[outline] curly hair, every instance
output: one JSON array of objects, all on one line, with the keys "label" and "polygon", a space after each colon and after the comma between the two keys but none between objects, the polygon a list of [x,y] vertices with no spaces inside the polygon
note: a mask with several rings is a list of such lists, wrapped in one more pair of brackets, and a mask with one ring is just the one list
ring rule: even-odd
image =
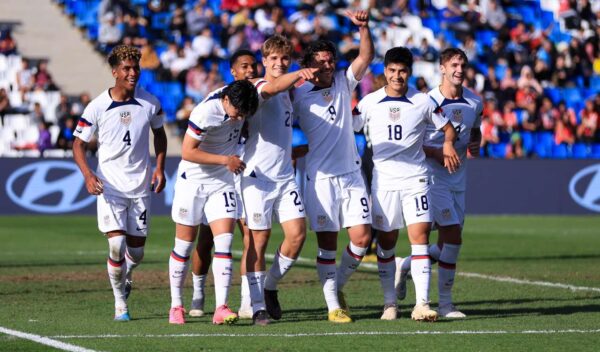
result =
[{"label": "curly hair", "polygon": [[123,45],[119,45],[114,47],[110,53],[108,57],[108,61],[109,65],[113,68],[117,67],[122,61],[130,59],[138,63],[140,62],[141,56],[139,49],[133,46]]},{"label": "curly hair", "polygon": [[337,55],[336,51],[336,47],[331,41],[323,40],[319,40],[309,44],[305,50],[301,62],[301,67],[309,67],[313,60],[317,52],[330,52],[335,60]]},{"label": "curly hair", "polygon": [[227,96],[232,106],[237,109],[240,114],[247,117],[253,115],[256,111],[258,107],[258,94],[254,85],[246,80],[237,80],[224,88],[220,94],[221,98]]},{"label": "curly hair", "polygon": [[283,36],[276,34],[267,39],[263,44],[261,48],[262,56],[266,58],[271,54],[275,52],[291,55],[293,51],[292,45],[289,39],[288,39]]}]

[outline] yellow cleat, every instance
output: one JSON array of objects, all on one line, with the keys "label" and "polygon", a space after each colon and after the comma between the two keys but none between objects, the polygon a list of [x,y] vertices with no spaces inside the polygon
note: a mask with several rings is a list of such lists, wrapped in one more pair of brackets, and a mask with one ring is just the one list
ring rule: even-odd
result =
[{"label": "yellow cleat", "polygon": [[340,308],[338,308],[328,313],[328,319],[330,322],[337,323],[351,323],[352,319],[347,312]]},{"label": "yellow cleat", "polygon": [[341,291],[337,291],[337,294],[338,302],[340,306],[340,308],[346,312],[346,314],[349,314],[349,307],[346,301],[344,293]]}]

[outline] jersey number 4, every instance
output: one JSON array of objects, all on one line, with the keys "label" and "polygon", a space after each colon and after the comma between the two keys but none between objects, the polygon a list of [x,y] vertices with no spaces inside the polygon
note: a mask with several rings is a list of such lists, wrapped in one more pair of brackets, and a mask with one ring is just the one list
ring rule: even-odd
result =
[{"label": "jersey number 4", "polygon": [[131,142],[130,131],[128,130],[123,138],[123,142],[125,142],[127,146],[131,146]]}]

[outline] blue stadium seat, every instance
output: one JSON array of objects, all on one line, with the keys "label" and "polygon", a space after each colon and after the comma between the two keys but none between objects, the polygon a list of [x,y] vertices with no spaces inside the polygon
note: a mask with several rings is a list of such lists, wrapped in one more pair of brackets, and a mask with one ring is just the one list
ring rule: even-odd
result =
[{"label": "blue stadium seat", "polygon": [[138,85],[147,90],[150,92],[149,86],[156,81],[156,79],[154,71],[146,69],[141,69],[140,74],[139,80],[138,81]]},{"label": "blue stadium seat", "polygon": [[541,132],[537,134],[537,142],[535,145],[535,153],[541,158],[550,158],[552,155],[552,147],[554,143],[554,137],[552,132]]},{"label": "blue stadium seat", "polygon": [[549,88],[544,88],[544,94],[548,97],[550,98],[553,103],[554,104],[558,104],[559,101],[563,99],[562,97],[561,90],[558,88],[547,87]]},{"label": "blue stadium seat", "polygon": [[490,144],[488,147],[488,155],[493,158],[502,159],[506,157],[506,155],[507,143],[498,143],[496,144]]},{"label": "blue stadium seat", "polygon": [[495,31],[491,30],[480,30],[475,33],[475,39],[480,45],[485,46],[491,47],[495,38],[497,37],[497,33]]},{"label": "blue stadium seat", "polygon": [[297,127],[293,127],[292,142],[292,146],[295,147],[301,145],[309,144],[308,143],[308,141],[301,129]]},{"label": "blue stadium seat", "polygon": [[355,134],[355,140],[359,155],[362,157],[364,153],[366,146],[366,139],[363,133],[359,134]]},{"label": "blue stadium seat", "polygon": [[171,20],[172,14],[168,12],[160,12],[162,13],[157,13],[153,15],[152,16],[152,29],[159,30],[165,30],[165,31],[169,29],[170,22]]},{"label": "blue stadium seat", "polygon": [[439,20],[433,16],[421,18],[423,26],[428,28],[432,30],[436,36],[437,36],[441,29]]},{"label": "blue stadium seat", "polygon": [[576,159],[586,159],[591,151],[586,144],[582,143],[577,143],[573,145],[572,153],[572,157]]},{"label": "blue stadium seat", "polygon": [[555,143],[552,147],[552,157],[555,159],[565,159],[569,157],[569,153],[568,146],[564,143],[563,143],[556,145]]},{"label": "blue stadium seat", "polygon": [[529,131],[525,131],[521,132],[521,138],[522,146],[523,150],[526,155],[532,152],[535,142],[535,134]]},{"label": "blue stadium seat", "polygon": [[600,75],[594,75],[591,77],[590,84],[590,89],[595,92],[598,93],[600,92]]},{"label": "blue stadium seat", "polygon": [[546,29],[547,28],[555,22],[553,13],[549,11],[541,11],[541,19],[542,29]]},{"label": "blue stadium seat", "polygon": [[577,88],[564,88],[562,91],[562,96],[565,101],[568,105],[573,105],[579,103],[581,103],[582,99],[581,93],[579,89]]},{"label": "blue stadium seat", "polygon": [[497,80],[501,80],[505,77],[506,73],[507,66],[498,64],[498,65],[495,66],[495,72],[497,79]]},{"label": "blue stadium seat", "polygon": [[374,63],[370,65],[370,68],[373,74],[374,75],[378,75],[383,74],[384,70],[384,66],[383,62],[377,62],[379,63]]},{"label": "blue stadium seat", "polygon": [[593,144],[591,148],[591,152],[588,156],[590,157],[588,158],[599,159],[600,159],[600,143],[596,143],[598,144]]}]

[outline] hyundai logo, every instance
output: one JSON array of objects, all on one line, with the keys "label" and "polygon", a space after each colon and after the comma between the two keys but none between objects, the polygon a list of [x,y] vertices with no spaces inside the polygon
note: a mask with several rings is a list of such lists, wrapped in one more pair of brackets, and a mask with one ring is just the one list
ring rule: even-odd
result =
[{"label": "hyundai logo", "polygon": [[[6,184],[6,192],[11,200],[22,207],[36,212],[53,214],[71,212],[87,207],[94,202],[95,197],[87,194],[83,177],[74,163],[65,161],[42,161],[23,166],[12,173],[9,177]],[[80,195],[83,189],[85,194]]]},{"label": "hyundai logo", "polygon": [[600,212],[600,164],[596,164],[585,168],[581,170],[572,177],[569,184],[569,192],[572,198],[576,203],[585,208],[596,212]]}]

